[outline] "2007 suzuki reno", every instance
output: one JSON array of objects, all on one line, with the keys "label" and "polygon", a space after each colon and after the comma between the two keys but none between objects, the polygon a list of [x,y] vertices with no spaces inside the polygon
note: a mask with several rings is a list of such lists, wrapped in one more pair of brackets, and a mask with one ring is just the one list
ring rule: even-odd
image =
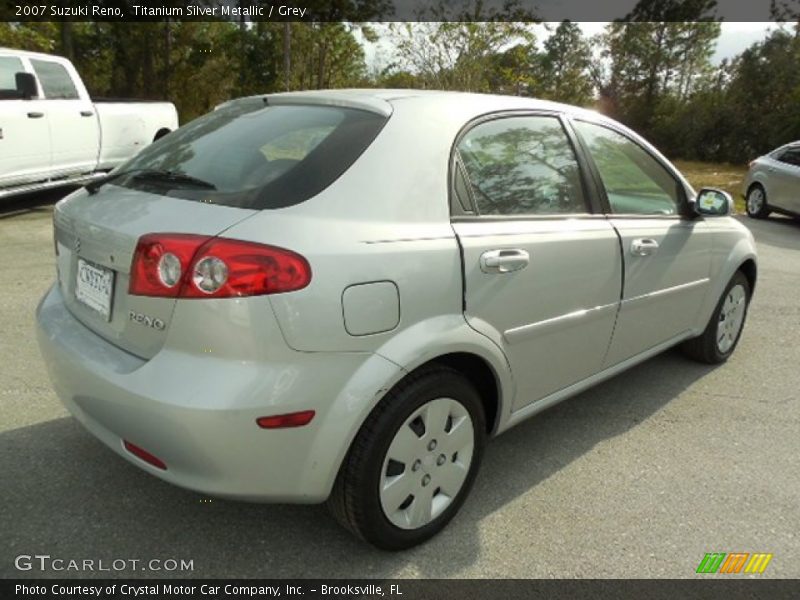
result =
[{"label": "2007 suzuki reno", "polygon": [[376,90],[281,93],[232,101],[161,139],[114,172],[57,203],[54,215],[58,278],[37,309],[39,341],[55,389],[69,410],[89,431],[126,459],[166,481],[211,495],[257,501],[328,503],[339,520],[361,538],[384,549],[404,549],[432,537],[456,514],[473,484],[487,439],[567,397],[681,342],[689,356],[710,363],[723,363],[736,348],[756,279],[756,252],[751,234],[730,216],[731,197],[709,188],[697,193],[662,155],[633,132],[591,111],[530,99],[460,93]]}]

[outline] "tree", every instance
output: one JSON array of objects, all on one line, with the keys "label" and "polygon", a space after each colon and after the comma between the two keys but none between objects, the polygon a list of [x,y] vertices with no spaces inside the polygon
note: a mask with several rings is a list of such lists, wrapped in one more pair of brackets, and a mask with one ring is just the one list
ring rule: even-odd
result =
[{"label": "tree", "polygon": [[[298,89],[332,87],[342,87],[341,83],[333,84],[336,80],[352,75],[359,81],[365,80],[366,66],[363,59],[363,49],[352,34],[357,28],[368,41],[376,41],[376,34],[365,22],[382,20],[392,9],[392,0],[307,0],[304,4],[310,15],[302,24],[285,23],[282,30],[283,50],[283,77],[285,90],[294,89]],[[294,32],[303,32],[303,39],[295,40]],[[315,78],[311,78],[312,59],[316,70]],[[301,74],[295,73],[295,62],[299,62]],[[300,29],[294,25],[302,25]]]},{"label": "tree", "polygon": [[[605,81],[600,82],[599,88],[607,111],[627,124],[648,134],[659,102],[670,96],[686,99],[694,90],[698,82],[709,76],[712,71],[710,61],[720,29],[718,21],[700,20],[714,0],[668,0],[662,1],[642,0],[627,21],[617,21],[609,24],[602,39],[604,46],[603,57],[609,64]],[[633,20],[640,18],[675,18],[679,16],[696,20],[679,22],[666,20],[639,22]],[[698,12],[688,12],[688,5],[694,6]]]},{"label": "tree", "polygon": [[657,107],[653,118],[652,131],[653,138],[657,140],[660,148],[671,157],[719,162],[730,162],[732,148],[728,146],[731,117],[731,107],[727,100],[727,90],[729,85],[731,68],[729,62],[725,59],[709,77],[699,84],[689,97],[682,99],[674,95],[662,98]]},{"label": "tree", "polygon": [[538,81],[537,72],[539,56],[534,45],[529,43],[521,43],[513,46],[509,49],[489,57],[489,67],[487,71],[487,79],[489,88],[492,92],[524,96],[536,95]]},{"label": "tree", "polygon": [[694,90],[685,100],[673,95],[660,101],[653,118],[652,137],[663,151],[674,157],[724,162],[743,163],[780,145],[800,138],[800,50],[800,38],[788,32],[779,30],[771,34],[766,40],[754,44],[731,62],[725,61],[707,78],[696,85]]},{"label": "tree", "polygon": [[292,56],[291,69],[288,80],[290,89],[298,90],[347,87],[362,84],[366,81],[366,64],[363,49],[356,39],[349,25],[341,22],[297,23],[291,23]]},{"label": "tree", "polygon": [[426,22],[422,23],[405,23],[393,27],[393,37],[397,52],[399,66],[417,75],[425,87],[439,89],[485,92],[492,89],[490,78],[498,54],[512,44],[521,42],[530,45],[535,41],[534,35],[527,24],[516,22]]},{"label": "tree", "polygon": [[57,24],[49,22],[0,22],[0,46],[39,52],[45,52],[50,53],[55,51],[57,47],[56,39],[58,39]]},{"label": "tree", "polygon": [[770,0],[770,14],[772,18],[777,21],[796,21],[796,33],[800,36],[800,0]]},{"label": "tree", "polygon": [[402,89],[419,88],[423,86],[417,77],[408,71],[396,70],[395,65],[389,65],[378,74],[375,81],[378,87],[387,88],[398,88]]},{"label": "tree", "polygon": [[[521,6],[518,0],[507,0],[500,5],[496,3],[485,3],[481,0],[465,0],[461,4],[447,0],[439,0],[417,12],[418,23],[392,24],[391,34],[396,50],[395,68],[412,73],[417,77],[422,86],[428,88],[470,91],[490,91],[495,86],[517,89],[521,87],[519,78],[524,76],[525,50],[508,50],[515,45],[533,45],[535,37],[529,24],[539,21],[531,11]],[[508,70],[498,78],[493,69],[498,65]],[[505,52],[505,59],[497,57]]]},{"label": "tree", "polygon": [[234,95],[243,96],[270,92],[280,87],[279,80],[283,68],[282,61],[283,28],[282,24],[271,22],[257,21],[244,29],[230,30],[228,34],[230,38],[223,45],[224,51],[230,53],[228,58],[238,60],[238,80]]},{"label": "tree", "polygon": [[579,26],[564,20],[544,43],[544,51],[539,60],[540,80],[536,88],[537,96],[544,98],[581,106],[589,105],[593,99],[594,86],[590,73],[590,67],[592,60],[592,51]]},{"label": "tree", "polygon": [[732,160],[745,161],[768,151],[777,146],[800,138],[800,45],[800,37],[778,29],[765,40],[755,44],[743,52],[734,64],[734,70],[725,101],[732,112],[727,130]]}]

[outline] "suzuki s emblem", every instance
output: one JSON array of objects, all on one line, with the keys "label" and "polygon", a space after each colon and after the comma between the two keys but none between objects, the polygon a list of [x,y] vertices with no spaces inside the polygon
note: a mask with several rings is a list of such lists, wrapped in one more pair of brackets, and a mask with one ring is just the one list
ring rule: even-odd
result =
[{"label": "suzuki s emblem", "polygon": [[81,249],[81,243],[80,238],[76,237],[74,243],[74,247],[75,253],[79,253]]}]

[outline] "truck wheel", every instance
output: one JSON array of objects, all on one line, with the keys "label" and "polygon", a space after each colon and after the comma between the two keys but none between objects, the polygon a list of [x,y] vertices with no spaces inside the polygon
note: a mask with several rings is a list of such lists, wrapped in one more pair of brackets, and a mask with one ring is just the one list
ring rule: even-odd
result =
[{"label": "truck wheel", "polygon": [[710,364],[719,364],[725,362],[730,356],[737,346],[746,317],[751,294],[749,282],[741,271],[737,271],[726,288],[703,334],[684,343],[682,349],[686,355],[695,360]]},{"label": "truck wheel", "polygon": [[440,531],[458,511],[468,494],[478,470],[486,440],[485,416],[480,396],[470,382],[455,370],[442,366],[430,366],[411,374],[388,393],[367,419],[353,442],[340,470],[328,504],[334,516],[357,536],[381,549],[400,550],[422,543]]}]

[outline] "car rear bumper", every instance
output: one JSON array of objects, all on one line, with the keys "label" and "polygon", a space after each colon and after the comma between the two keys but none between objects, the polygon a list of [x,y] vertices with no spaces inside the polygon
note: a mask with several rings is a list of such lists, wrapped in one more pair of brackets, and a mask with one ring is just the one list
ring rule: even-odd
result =
[{"label": "car rear bumper", "polygon": [[[125,352],[92,332],[69,313],[58,286],[52,287],[37,308],[38,340],[53,386],[64,405],[92,434],[130,462],[170,483],[214,496],[256,501],[321,503],[328,496],[339,464],[373,398],[368,397],[372,386],[356,375],[366,368],[376,382],[397,377],[398,366],[372,353],[300,353],[286,349],[283,361],[246,361],[165,347],[149,361]],[[255,422],[258,417],[301,411],[316,410],[316,417],[305,427],[276,430],[260,429]],[[151,465],[124,449],[125,439],[165,462],[166,471]]]}]

